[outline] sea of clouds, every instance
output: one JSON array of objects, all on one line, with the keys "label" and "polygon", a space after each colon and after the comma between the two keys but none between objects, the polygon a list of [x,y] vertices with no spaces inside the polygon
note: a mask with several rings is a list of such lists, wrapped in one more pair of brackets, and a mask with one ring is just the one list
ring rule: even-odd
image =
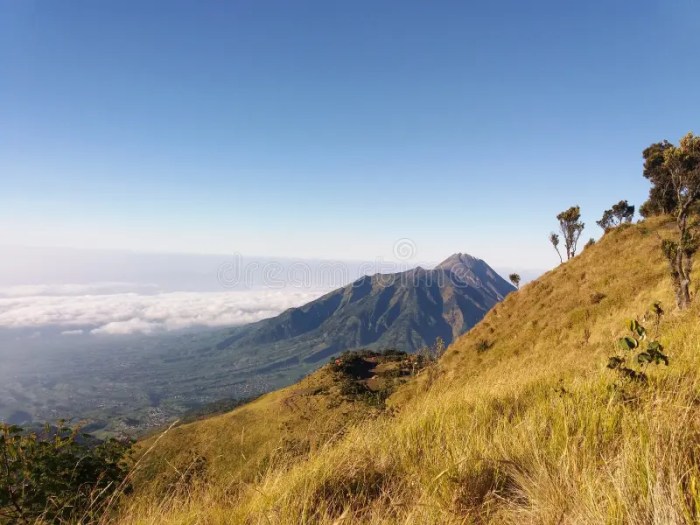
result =
[{"label": "sea of clouds", "polygon": [[129,283],[105,282],[106,283],[14,286],[0,288],[0,328],[25,329],[58,328],[65,336],[85,334],[154,334],[176,330],[239,325],[274,316],[291,307],[299,306],[320,296],[324,292],[319,290],[289,288],[224,291],[219,292],[161,291],[154,285]]},{"label": "sea of clouds", "polygon": [[[211,255],[133,253],[121,251],[79,250],[63,248],[29,248],[0,246],[0,329],[19,330],[32,336],[44,333],[69,335],[110,334],[157,334],[176,330],[241,325],[274,316],[289,308],[303,305],[328,291],[348,284],[363,275],[404,271],[418,264],[411,258],[416,248],[409,239],[400,239],[395,246],[398,263],[385,261],[330,261]],[[521,271],[524,283],[530,277]],[[500,275],[507,275],[508,270],[502,270]]]},{"label": "sea of clouds", "polygon": [[[289,308],[303,305],[329,290],[346,284],[362,273],[359,264],[334,263],[326,274],[315,270],[328,263],[314,261],[243,257],[236,255],[153,254],[118,251],[30,247],[0,246],[0,339],[10,331],[12,336],[23,337],[53,336],[59,334],[70,336],[97,334],[157,334],[178,330],[241,325],[274,316]],[[311,276],[317,280],[299,279],[300,268],[302,277]]]}]

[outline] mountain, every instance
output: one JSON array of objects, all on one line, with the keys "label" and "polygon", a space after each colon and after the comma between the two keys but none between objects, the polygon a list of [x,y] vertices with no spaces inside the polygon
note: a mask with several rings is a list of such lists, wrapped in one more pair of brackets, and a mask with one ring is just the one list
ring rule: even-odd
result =
[{"label": "mountain", "polygon": [[[55,388],[61,389],[56,398],[62,401],[36,405],[46,419],[54,414],[76,413],[68,407],[78,407],[90,430],[103,437],[118,433],[139,433],[189,413],[197,413],[209,407],[234,406],[239,402],[294,383],[323,365],[332,356],[347,350],[362,348],[380,350],[391,348],[409,352],[434,343],[439,336],[447,345],[475,324],[513,289],[483,261],[465,254],[455,254],[432,270],[418,268],[399,273],[366,276],[300,307],[287,310],[275,317],[244,326],[147,337],[100,339],[104,347],[91,346],[84,366],[71,368],[70,374],[57,381]],[[84,388],[65,397],[63,383],[80,383]],[[4,406],[12,417],[28,419],[34,414],[16,412],[14,406]]]},{"label": "mountain", "polygon": [[[266,395],[229,413],[173,429],[154,445],[155,437],[139,444],[141,450],[158,450],[135,497],[125,504],[117,523],[183,523],[195,517],[206,523],[291,523],[558,524],[619,523],[637,524],[698,523],[700,519],[700,322],[700,299],[688,311],[677,311],[667,264],[658,239],[673,235],[674,223],[662,217],[616,228],[580,254],[517,291],[495,306],[476,326],[453,343],[437,365],[412,375],[389,399],[379,414],[361,405],[342,381],[330,363],[296,385]],[[627,334],[630,319],[637,319],[654,339],[658,338],[670,359],[669,365],[637,365],[636,351],[619,350],[615,340]],[[630,368],[644,367],[648,381],[634,381],[606,367],[611,355],[622,356]],[[175,477],[193,464],[197,460],[197,478],[166,490],[160,475]],[[654,313],[657,300],[666,312],[659,320]]]},{"label": "mountain", "polygon": [[216,344],[217,350],[223,352],[257,349],[258,354],[273,358],[265,367],[269,369],[287,367],[296,363],[316,364],[344,350],[363,348],[381,349],[394,348],[410,352],[435,343],[439,337],[447,344],[476,324],[495,304],[515,289],[483,261],[469,255],[460,253],[453,255],[431,270],[418,267],[404,272],[366,276],[303,306],[287,310],[277,317],[260,321],[235,330]]}]

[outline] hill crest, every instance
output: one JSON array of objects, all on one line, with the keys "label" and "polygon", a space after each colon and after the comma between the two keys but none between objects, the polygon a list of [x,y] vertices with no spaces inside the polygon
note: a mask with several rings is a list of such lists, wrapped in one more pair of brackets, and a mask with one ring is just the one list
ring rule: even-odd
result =
[{"label": "hill crest", "polygon": [[[667,314],[660,326],[661,341],[671,357],[671,366],[650,369],[648,385],[620,384],[606,365],[616,337],[625,334],[626,319],[643,319],[653,301],[673,305],[673,292],[657,239],[670,224],[660,219],[613,230],[592,247],[508,297],[450,347],[437,366],[418,374],[398,391],[385,413],[353,420],[320,449],[304,451],[277,464],[274,458],[247,469],[246,478],[260,476],[254,482],[236,481],[242,472],[218,471],[228,482],[209,485],[189,498],[150,499],[146,508],[137,501],[124,522],[143,522],[154,516],[167,523],[182,522],[188,513],[216,521],[221,515],[260,524],[273,515],[275,523],[336,523],[345,520],[367,523],[605,523],[695,523],[700,515],[700,467],[696,455],[700,423],[697,412],[700,377],[700,325],[696,322],[700,303],[687,312]],[[273,393],[223,418],[215,418],[220,429],[206,435],[224,447],[229,435],[252,434],[270,426],[272,414],[287,414],[287,424],[306,432],[305,421],[279,403],[279,393]],[[172,444],[192,443],[205,426],[193,426]],[[233,495],[218,490],[218,486],[241,486]],[[286,425],[273,440],[285,441]]]}]

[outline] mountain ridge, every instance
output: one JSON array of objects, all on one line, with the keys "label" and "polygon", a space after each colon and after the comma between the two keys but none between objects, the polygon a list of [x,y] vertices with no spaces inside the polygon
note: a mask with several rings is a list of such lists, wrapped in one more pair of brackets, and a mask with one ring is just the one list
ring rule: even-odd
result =
[{"label": "mountain ridge", "polygon": [[[482,260],[465,254],[454,254],[433,269],[415,268],[391,274],[378,273],[361,277],[350,284],[327,293],[317,299],[299,307],[288,309],[275,317],[238,328],[215,345],[219,351],[245,346],[281,345],[285,341],[301,354],[297,356],[308,363],[318,362],[340,351],[356,348],[378,348],[399,347],[403,350],[414,351],[423,346],[430,345],[440,336],[446,344],[475,324],[494,305],[515,289]],[[293,358],[291,350],[286,358]]]}]

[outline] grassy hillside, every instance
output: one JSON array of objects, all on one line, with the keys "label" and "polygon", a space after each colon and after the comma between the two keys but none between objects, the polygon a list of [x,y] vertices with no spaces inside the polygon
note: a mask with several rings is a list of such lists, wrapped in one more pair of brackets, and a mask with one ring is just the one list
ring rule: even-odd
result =
[{"label": "grassy hillside", "polygon": [[383,410],[385,398],[419,369],[423,360],[401,352],[384,352],[361,351],[344,353],[333,362],[294,385],[271,393],[227,413],[180,425],[143,440],[138,447],[139,467],[135,470],[134,481],[141,496],[151,497],[164,493],[179,493],[203,482],[226,487],[230,490],[255,480],[265,470],[289,465],[341,438],[346,428],[363,419],[377,417]]},{"label": "grassy hillside", "polygon": [[[613,231],[574,259],[513,294],[452,345],[438,365],[423,372],[400,388],[389,401],[390,409],[368,411],[366,402],[354,401],[344,414],[330,389],[322,404],[306,403],[299,413],[285,412],[283,401],[323,379],[315,375],[295,387],[271,394],[232,413],[172,430],[151,451],[162,459],[179,458],[194,446],[212,449],[211,460],[188,463],[201,469],[196,477],[179,470],[179,487],[169,490],[151,480],[139,486],[135,495],[125,501],[117,521],[121,523],[539,523],[563,524],[586,523],[697,523],[700,519],[700,306],[681,314],[673,311],[672,292],[657,238],[671,226],[657,219]],[[648,384],[624,383],[605,366],[630,317],[652,325],[648,312],[653,301],[661,301],[667,312],[660,326],[660,339],[672,361],[668,367],[650,367]],[[298,454],[281,454],[288,433],[309,444]]]}]

